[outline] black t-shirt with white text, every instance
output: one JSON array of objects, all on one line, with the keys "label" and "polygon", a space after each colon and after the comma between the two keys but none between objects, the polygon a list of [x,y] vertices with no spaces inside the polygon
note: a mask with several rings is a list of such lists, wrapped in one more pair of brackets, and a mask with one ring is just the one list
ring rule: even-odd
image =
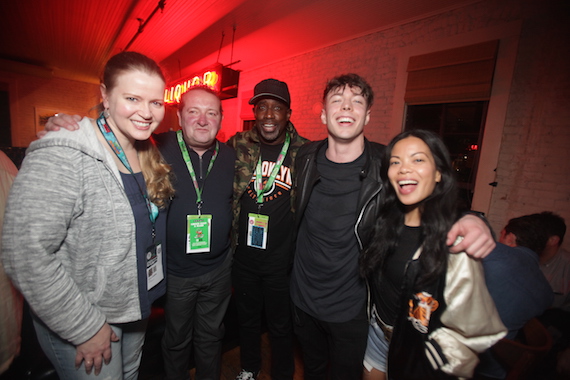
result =
[{"label": "black t-shirt with white text", "polygon": [[[270,273],[281,270],[288,271],[293,251],[292,239],[293,225],[293,215],[291,211],[291,200],[290,195],[292,184],[292,178],[290,169],[292,160],[288,152],[271,188],[263,194],[263,204],[259,212],[260,214],[269,216],[266,249],[247,246],[247,238],[249,214],[258,212],[257,193],[255,189],[255,181],[257,174],[257,165],[253,176],[240,200],[240,213],[238,245],[236,249],[235,261],[261,271]],[[264,186],[269,177],[281,151],[283,145],[272,145],[260,144],[261,151],[262,181]]]}]

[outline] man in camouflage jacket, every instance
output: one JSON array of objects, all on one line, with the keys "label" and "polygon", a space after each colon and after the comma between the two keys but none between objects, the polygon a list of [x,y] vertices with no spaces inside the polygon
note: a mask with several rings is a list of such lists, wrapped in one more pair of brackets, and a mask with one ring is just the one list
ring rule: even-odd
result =
[{"label": "man in camouflage jacket", "polygon": [[[234,247],[237,243],[240,208],[240,200],[253,177],[256,165],[260,155],[260,140],[263,140],[256,128],[251,130],[237,133],[228,140],[227,144],[233,147],[237,153],[236,170],[234,184],[234,198],[232,240]],[[291,144],[288,152],[294,162],[296,156],[299,148],[309,140],[299,135],[292,123],[288,122],[285,130],[291,135]],[[293,197],[291,197],[291,204],[293,208]],[[290,172],[294,173],[293,164]]]},{"label": "man in camouflage jacket", "polygon": [[[234,186],[234,209],[232,241],[236,249],[232,271],[232,275],[240,335],[240,351],[242,370],[236,380],[256,379],[261,367],[260,340],[261,328],[261,314],[265,314],[272,350],[271,379],[276,380],[293,380],[294,367],[289,286],[289,276],[294,247],[293,239],[294,231],[292,204],[292,172],[294,160],[298,150],[308,140],[300,136],[289,119],[291,114],[289,90],[286,83],[270,78],[256,85],[250,104],[254,105],[255,124],[252,130],[238,133],[227,142],[236,150],[237,156]],[[267,218],[266,228],[258,228],[255,222],[257,217]]]}]

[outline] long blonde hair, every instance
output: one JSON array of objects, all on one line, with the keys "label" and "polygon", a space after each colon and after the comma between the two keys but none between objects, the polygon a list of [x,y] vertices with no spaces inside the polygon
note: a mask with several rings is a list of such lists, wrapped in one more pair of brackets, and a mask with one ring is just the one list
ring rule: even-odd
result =
[{"label": "long blonde hair", "polygon": [[[135,147],[137,150],[143,175],[145,179],[149,199],[160,208],[165,208],[169,201],[174,196],[174,189],[171,178],[172,169],[165,161],[159,151],[152,137],[150,139],[142,141],[135,141]],[[125,72],[137,70],[152,75],[157,75],[166,83],[165,77],[159,65],[153,60],[142,54],[135,52],[121,52],[110,58],[105,67],[102,82],[108,91],[116,86],[118,76]]]},{"label": "long blonde hair", "polygon": [[171,166],[166,163],[158,149],[152,136],[149,140],[135,141],[135,147],[137,150],[140,162],[141,168],[145,181],[149,198],[158,208],[165,208],[169,201],[174,195],[174,188],[171,181],[172,171]]}]

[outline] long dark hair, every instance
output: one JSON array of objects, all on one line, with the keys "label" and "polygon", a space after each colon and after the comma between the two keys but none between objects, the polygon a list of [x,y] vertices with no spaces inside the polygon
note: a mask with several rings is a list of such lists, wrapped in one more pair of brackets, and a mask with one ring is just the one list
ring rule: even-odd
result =
[{"label": "long dark hair", "polygon": [[385,195],[385,201],[374,228],[374,234],[369,247],[362,252],[360,259],[360,267],[361,275],[365,277],[371,276],[378,270],[383,270],[387,258],[394,253],[400,236],[404,228],[405,209],[397,197],[395,191],[390,183],[387,175],[391,153],[395,144],[408,137],[415,137],[421,139],[429,148],[434,158],[436,168],[441,174],[441,181],[437,183],[432,194],[422,201],[421,208],[422,243],[423,251],[420,257],[421,275],[416,284],[420,286],[430,282],[438,277],[446,268],[448,249],[446,242],[447,234],[457,217],[457,187],[452,168],[448,151],[441,139],[434,132],[418,129],[403,132],[393,138],[387,147],[382,163],[381,172]]}]

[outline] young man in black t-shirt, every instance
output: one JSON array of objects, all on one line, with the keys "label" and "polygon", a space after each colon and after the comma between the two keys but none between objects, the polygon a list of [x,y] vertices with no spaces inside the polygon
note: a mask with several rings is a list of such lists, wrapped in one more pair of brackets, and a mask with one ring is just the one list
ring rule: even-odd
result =
[{"label": "young man in black t-shirt", "polygon": [[[366,310],[366,285],[359,276],[358,259],[360,252],[368,243],[382,201],[380,169],[384,146],[364,139],[364,126],[369,123],[373,97],[372,88],[364,79],[354,73],[336,77],[329,81],[324,92],[321,120],[327,126],[328,136],[326,140],[307,144],[300,149],[296,161],[296,174],[295,223],[298,233],[291,283],[291,293],[295,318],[294,330],[303,350],[305,380],[329,379],[344,380],[360,380],[363,372],[363,360],[368,334],[368,322]],[[455,252],[465,251],[477,257],[488,254],[494,246],[490,232],[483,221],[474,216],[468,216],[453,228],[448,236],[448,245],[452,244],[458,232],[465,235],[464,241],[451,249]]]}]

